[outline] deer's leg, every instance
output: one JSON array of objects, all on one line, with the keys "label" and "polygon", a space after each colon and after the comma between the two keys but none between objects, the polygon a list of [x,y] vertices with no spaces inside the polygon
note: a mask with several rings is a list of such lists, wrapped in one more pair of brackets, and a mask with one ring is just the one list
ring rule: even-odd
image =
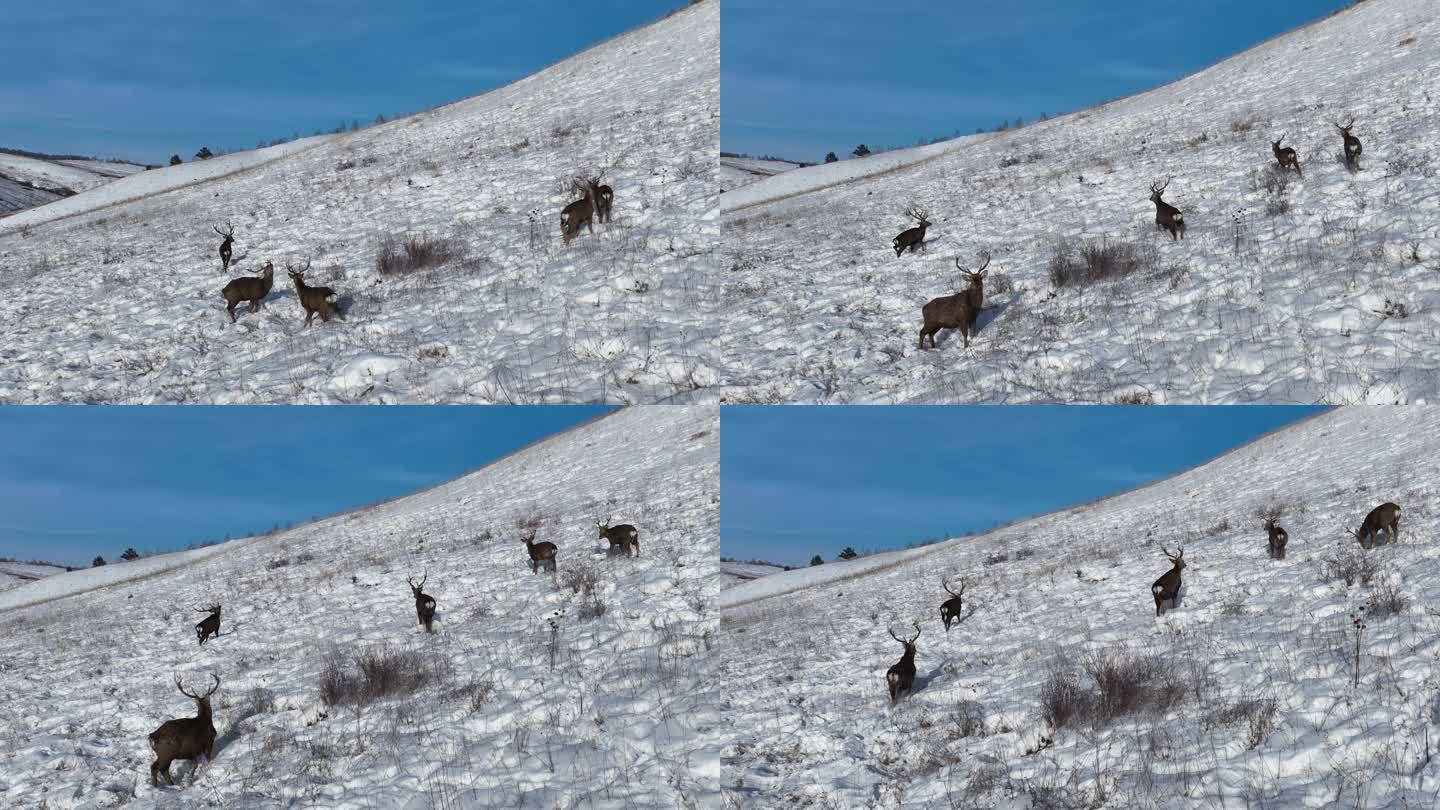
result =
[{"label": "deer's leg", "polygon": [[232,303],[227,306],[227,311],[229,314],[230,319],[232,323],[236,323],[236,318],[234,310],[236,304]]}]

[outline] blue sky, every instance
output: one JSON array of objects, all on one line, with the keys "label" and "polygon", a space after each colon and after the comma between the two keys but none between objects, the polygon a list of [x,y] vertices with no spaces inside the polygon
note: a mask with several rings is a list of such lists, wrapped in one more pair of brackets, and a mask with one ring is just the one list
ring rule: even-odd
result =
[{"label": "blue sky", "polygon": [[1320,410],[1313,406],[848,406],[780,407],[751,406],[722,408],[721,501],[722,556],[806,565],[815,553],[830,561],[847,545],[862,551],[898,547],[917,541],[957,535],[1135,487],[1209,459],[1256,436]]},{"label": "blue sky", "polygon": [[604,406],[465,407],[461,406],[232,406],[0,406],[0,556],[87,565],[97,554],[112,559],[131,546],[142,552],[182,548],[196,542],[239,536],[389,498],[455,477],[525,444],[606,411]]},{"label": "blue sky", "polygon": [[844,157],[858,144],[912,147],[918,140],[993,128],[1001,121],[1069,111],[1142,90],[1195,71],[1271,36],[1350,4],[1347,0],[1207,0],[1203,2],[1032,0],[902,1],[881,4],[852,0],[724,0],[722,48],[722,149],[817,162],[830,150]]},{"label": "blue sky", "polygon": [[684,4],[684,0],[601,0],[555,4],[488,0],[443,0],[409,4],[387,0],[238,0],[216,3],[170,0],[50,0],[46,2],[0,0],[4,32],[0,56],[0,146],[52,153],[74,153],[157,163],[176,152],[188,161],[201,145],[229,149],[253,148],[258,141],[328,130],[354,118],[368,124],[381,112],[388,117],[473,95],[530,73],[618,33],[650,21]]}]

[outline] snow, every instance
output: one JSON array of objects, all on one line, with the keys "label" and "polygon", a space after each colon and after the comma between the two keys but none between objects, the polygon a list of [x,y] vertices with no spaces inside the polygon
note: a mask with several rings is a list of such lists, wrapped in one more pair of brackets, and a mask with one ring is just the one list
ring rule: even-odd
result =
[{"label": "snow", "polygon": [[[0,561],[0,592],[14,588],[20,585],[32,582],[59,574],[66,570],[62,567],[46,563]],[[3,596],[0,596],[0,604],[3,604]]]},{"label": "snow", "polygon": [[762,179],[798,168],[801,164],[790,161],[732,157],[722,155],[720,159],[720,181],[722,189],[727,193]]},{"label": "snow", "polygon": [[[840,580],[827,577],[833,564],[762,577],[773,594],[723,610],[720,666],[727,734],[723,759],[727,797],[742,806],[917,808],[952,807],[1431,807],[1440,802],[1440,761],[1430,758],[1440,721],[1435,685],[1440,650],[1440,618],[1429,608],[1440,595],[1440,495],[1430,486],[1440,445],[1440,408],[1357,406],[1323,412],[1185,472],[1125,493],[938,546]],[[1155,656],[1171,663],[1181,698],[1168,709],[1052,728],[1041,717],[1040,691],[1055,666],[1076,671],[1082,661],[1101,653]],[[1372,508],[1388,500],[1403,507],[1400,542],[1362,552],[1349,534]],[[909,636],[920,622],[914,693],[890,706],[884,676],[902,650],[886,630]],[[1157,619],[1149,586],[1169,567],[1161,551],[1181,546],[1186,560],[1180,604]],[[1286,560],[1269,560],[1259,510],[1278,502],[1289,538]],[[938,617],[943,579],[966,581],[962,619],[946,633]],[[1355,558],[1378,566],[1368,585],[1326,577],[1327,560]],[[1357,690],[1351,613],[1368,604]],[[1398,613],[1376,611],[1398,593]],[[736,604],[734,587],[722,593],[721,604]]]},{"label": "snow", "polygon": [[[66,574],[3,593],[7,608],[0,612],[0,806],[51,808],[244,806],[668,808],[714,806],[719,799],[718,714],[713,673],[718,542],[718,408],[700,405],[621,409],[431,489],[268,536],[172,555]],[[333,656],[383,649],[416,651],[443,679],[416,692],[363,705],[323,705],[319,676]],[[187,761],[171,768],[181,786],[150,787],[147,735],[168,718],[193,715],[193,703],[176,693],[172,677],[203,685],[214,672],[223,679],[213,703],[218,736],[214,760],[193,773]],[[592,521],[597,517],[633,523],[639,528],[642,557],[608,557]],[[520,539],[522,522],[559,547],[557,577],[532,574]],[[406,578],[423,574],[438,605],[436,634],[419,630]],[[197,647],[192,607],[216,601],[223,604],[222,634]],[[571,577],[587,573],[597,582],[591,596],[570,587]],[[21,608],[28,592],[47,601]],[[563,609],[553,641],[548,621]]]},{"label": "snow", "polygon": [[95,160],[58,160],[37,158],[0,152],[0,217],[57,200],[74,193],[97,188],[118,178],[145,171],[145,167],[137,164]]},{"label": "snow", "polygon": [[782,567],[768,564],[746,563],[722,560],[720,563],[721,589],[732,588],[739,584],[784,571]]},{"label": "snow", "polygon": [[[0,221],[0,317],[8,338],[0,353],[0,401],[25,402],[612,402],[616,403],[714,401],[721,377],[717,279],[718,239],[719,2],[707,0],[620,36],[489,93],[363,130],[153,170]],[[572,199],[569,178],[602,172],[616,193],[612,220],[564,246],[558,228],[559,210]],[[448,241],[452,256],[435,267],[406,274],[380,275],[376,260],[383,243],[409,236]],[[348,319],[302,328],[303,312],[284,269],[314,259],[307,283],[335,288]],[[259,311],[229,322],[219,290],[232,278],[258,274],[267,260],[276,265],[276,284]],[[232,267],[222,273],[213,226],[230,221],[236,229]]]},{"label": "snow", "polygon": [[[1369,0],[1155,90],[1030,126],[789,171],[723,194],[727,402],[970,402],[1074,401],[1420,403],[1440,397],[1440,164],[1433,156],[1440,147],[1440,20],[1423,0]],[[954,260],[973,269],[982,250],[993,253],[979,333],[968,349],[948,330],[935,351],[917,349],[922,305],[961,286]],[[1139,270],[1086,288],[1052,286],[1049,264],[1061,243],[1133,244]],[[1178,243],[1156,230],[1149,185],[1173,176],[1164,199],[1183,210],[1189,231]],[[913,224],[903,212],[916,204],[932,215],[926,250],[895,257],[891,239]],[[1354,118],[1365,149],[1358,173],[1345,170],[1333,121]],[[1277,176],[1269,143],[1283,133],[1301,158],[1304,178]]]}]

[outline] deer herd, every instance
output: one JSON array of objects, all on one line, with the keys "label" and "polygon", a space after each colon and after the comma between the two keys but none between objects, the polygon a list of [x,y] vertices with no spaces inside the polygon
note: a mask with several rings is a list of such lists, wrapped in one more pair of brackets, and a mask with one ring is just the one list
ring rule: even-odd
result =
[{"label": "deer herd", "polygon": [[[169,772],[171,763],[176,759],[196,761],[203,755],[207,760],[212,758],[216,734],[209,700],[221,684],[219,676],[211,674],[215,683],[203,694],[196,694],[186,689],[177,675],[175,683],[180,692],[196,702],[197,713],[195,717],[166,720],[147,738],[156,757],[150,768],[152,786],[158,786],[161,776],[170,785],[176,784]],[[607,556],[640,557],[640,546],[636,527],[630,524],[610,525],[595,519],[599,539],[609,540]],[[407,576],[418,624],[427,633],[433,633],[437,602],[435,598],[423,590],[428,582],[428,571],[424,571],[420,583]],[[522,537],[531,561],[532,573],[538,573],[542,566],[553,574],[556,570],[556,545],[551,542],[535,542],[535,534],[532,530]],[[200,646],[210,639],[220,636],[222,605],[218,603],[196,610],[209,615],[193,626]]]},{"label": "deer herd", "polygon": [[[919,349],[924,350],[927,337],[932,348],[937,348],[934,335],[942,329],[961,329],[964,340],[964,348],[968,348],[969,338],[975,333],[978,317],[983,309],[983,288],[979,274],[984,272],[984,265],[975,275],[960,267],[958,257],[955,263],[968,280],[968,288],[958,293],[933,299],[922,307],[923,324],[920,334]],[[1155,224],[1157,229],[1168,233],[1174,241],[1183,240],[1187,224],[1180,209],[1162,199],[1172,177],[1150,185],[1150,201],[1155,205]],[[904,214],[917,223],[896,236],[892,243],[897,259],[905,252],[924,248],[927,229],[931,224],[925,210],[911,206]],[[1352,171],[1357,171],[1363,149],[1360,140],[1351,133],[1354,123],[1353,117],[1347,125],[1333,124],[1342,136],[1344,164]],[[1279,139],[1271,142],[1274,158],[1281,171],[1293,170],[1303,178],[1298,155],[1293,147],[1281,147],[1286,135],[1282,133]],[[989,253],[983,253],[985,264],[989,263]]]},{"label": "deer herd", "polygon": [[[581,194],[581,198],[565,205],[560,214],[560,227],[563,241],[567,246],[583,227],[593,235],[593,223],[610,224],[614,197],[612,186],[602,183],[603,175],[588,178],[572,178],[571,187]],[[304,267],[298,270],[287,264],[287,269],[305,316],[304,326],[308,328],[317,314],[323,322],[328,322],[332,316],[345,320],[343,312],[336,302],[337,293],[331,287],[306,285],[304,277],[312,262],[307,258]],[[258,312],[262,301],[268,296],[273,286],[274,271],[272,262],[266,261],[259,276],[245,276],[233,279],[224,286],[221,293],[227,304],[226,309],[232,323],[236,322],[235,308],[242,303],[248,303],[250,313]],[[212,224],[212,228],[223,240],[218,250],[222,265],[222,272],[226,272],[231,264],[235,231],[232,223],[226,221],[225,230]]]},{"label": "deer herd", "polygon": [[[1382,532],[1387,545],[1399,541],[1400,506],[1387,501],[1367,513],[1358,530],[1348,530],[1364,550],[1374,549]],[[1162,551],[1171,566],[1150,587],[1157,617],[1163,615],[1166,602],[1172,609],[1179,606],[1182,583],[1182,572],[1186,566],[1183,546],[1173,554],[1162,546]],[[892,629],[889,634],[904,647],[901,659],[887,670],[886,679],[890,702],[896,704],[900,695],[911,693],[915,674],[916,644],[922,627],[915,622],[915,635],[907,639],[897,637]],[[946,632],[961,619],[965,582],[961,578],[958,591],[951,589],[946,578],[942,578],[942,587],[949,597],[940,604],[940,616]],[[1271,559],[1284,560],[1288,534],[1277,523],[1278,517],[1264,517],[1264,526],[1268,539],[1268,553]]]}]

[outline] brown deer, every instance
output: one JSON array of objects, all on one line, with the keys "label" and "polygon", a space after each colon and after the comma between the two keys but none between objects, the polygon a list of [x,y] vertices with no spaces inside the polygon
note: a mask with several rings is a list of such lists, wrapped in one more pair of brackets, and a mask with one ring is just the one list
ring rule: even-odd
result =
[{"label": "brown deer", "polygon": [[924,242],[926,231],[930,224],[926,213],[921,209],[912,206],[905,212],[907,216],[914,220],[919,224],[903,231],[892,241],[898,259],[905,250],[913,251],[917,247],[924,248]]},{"label": "brown deer", "polygon": [[411,577],[407,577],[407,582],[411,588],[414,599],[417,616],[420,625],[423,625],[428,633],[433,633],[433,620],[436,607],[436,602],[434,598],[421,591],[428,579],[428,570],[422,575],[422,582],[417,585]]},{"label": "brown deer", "polygon": [[253,313],[258,311],[261,302],[271,291],[273,284],[273,265],[268,261],[264,266],[262,274],[258,277],[244,277],[231,280],[221,291],[227,302],[227,311],[233,324],[236,320],[235,307],[243,301],[249,303],[249,311]]},{"label": "brown deer", "polygon": [[195,610],[198,612],[210,614],[195,625],[195,630],[201,646],[212,636],[218,637],[221,620],[221,605],[217,604]]},{"label": "brown deer", "polygon": [[150,745],[157,757],[151,767],[152,786],[158,785],[158,777],[163,775],[169,785],[176,785],[169,772],[170,765],[175,759],[196,760],[203,754],[207,760],[212,759],[216,733],[211,712],[210,699],[221,683],[218,675],[212,675],[215,684],[203,695],[197,695],[185,689],[179,677],[175,679],[176,686],[182,694],[195,700],[197,705],[197,716],[193,718],[170,719],[149,735]]},{"label": "brown deer", "polygon": [[534,533],[522,537],[532,562],[532,573],[538,573],[540,565],[545,564],[553,574],[556,569],[556,554],[558,549],[555,544],[547,541],[538,543],[534,543]]},{"label": "brown deer", "polygon": [[1279,165],[1282,170],[1293,168],[1297,174],[1303,177],[1303,173],[1299,163],[1296,151],[1291,147],[1282,147],[1281,144],[1285,136],[1282,132],[1279,140],[1272,142],[1272,151]]},{"label": "brown deer", "polygon": [[596,190],[596,212],[598,221],[605,225],[610,222],[613,203],[613,189],[607,184],[599,184],[603,176],[594,178],[591,182]]},{"label": "brown deer", "polygon": [[1350,532],[1367,551],[1375,546],[1380,531],[1385,531],[1386,545],[1399,540],[1399,523],[1401,508],[1395,503],[1387,502],[1372,510],[1367,514],[1358,531]]},{"label": "brown deer", "polygon": [[575,178],[571,180],[573,188],[584,195],[581,199],[570,203],[563,208],[561,214],[562,237],[566,245],[578,234],[581,225],[585,226],[589,232],[593,234],[593,221],[599,195],[596,185],[593,181]]},{"label": "brown deer", "polygon": [[893,629],[889,631],[892,638],[904,645],[904,651],[899,661],[888,669],[886,677],[892,704],[896,702],[901,692],[909,693],[912,688],[916,669],[914,661],[916,653],[916,641],[921,633],[920,625],[916,621],[913,625],[916,631],[915,635],[908,640],[902,639],[894,634]]},{"label": "brown deer", "polygon": [[287,271],[294,284],[298,298],[306,314],[304,326],[309,327],[315,314],[319,314],[323,322],[328,322],[332,314],[344,319],[343,315],[332,300],[336,294],[331,288],[323,286],[310,286],[305,284],[303,276],[310,269],[311,261],[307,258],[305,266],[297,271],[287,264]]},{"label": "brown deer", "polygon": [[219,235],[223,237],[223,241],[219,247],[219,255],[222,260],[222,272],[226,271],[230,262],[232,254],[233,232],[233,225],[227,221],[227,231],[222,232],[217,226],[212,225],[212,229]]},{"label": "brown deer", "polygon": [[1172,241],[1178,239],[1183,239],[1186,228],[1182,212],[1178,209],[1162,200],[1162,196],[1171,179],[1167,179],[1164,184],[1158,187],[1153,182],[1151,186],[1151,201],[1156,205],[1156,216],[1155,221],[1158,228],[1168,231],[1172,237]]},{"label": "brown deer", "polygon": [[1360,140],[1351,133],[1354,123],[1354,117],[1344,127],[1335,122],[1331,122],[1341,133],[1343,140],[1343,152],[1346,165],[1353,170],[1358,168],[1358,160],[1364,150]]},{"label": "brown deer", "polygon": [[962,613],[963,603],[962,597],[965,586],[963,577],[960,581],[960,590],[957,592],[950,589],[946,580],[942,578],[942,586],[947,593],[951,594],[951,598],[943,602],[940,609],[942,619],[947,633],[950,628],[952,621],[957,621]]},{"label": "brown deer", "polygon": [[1285,559],[1286,547],[1288,540],[1288,533],[1276,523],[1276,518],[1265,518],[1264,526],[1268,534],[1269,555],[1272,559],[1281,560]]},{"label": "brown deer", "polygon": [[627,556],[640,556],[640,547],[637,528],[630,524],[623,524],[611,527],[607,523],[603,524],[597,518],[596,523],[600,538],[607,539],[610,544],[610,553],[614,553],[618,547]]},{"label": "brown deer", "polygon": [[1178,554],[1173,555],[1162,546],[1162,550],[1172,564],[1172,568],[1156,580],[1151,588],[1156,607],[1156,617],[1162,615],[1161,604],[1166,601],[1171,601],[1172,608],[1178,606],[1178,594],[1181,587],[1181,572],[1185,565],[1183,558],[1183,547],[1179,548]]},{"label": "brown deer", "polygon": [[938,348],[934,337],[942,328],[961,329],[964,340],[964,345],[967,349],[969,337],[975,332],[979,314],[983,308],[983,278],[991,259],[989,253],[982,253],[983,263],[977,271],[973,272],[960,265],[958,256],[955,260],[956,267],[968,280],[967,289],[959,293],[933,299],[922,307],[923,326],[920,333],[919,348],[924,350],[927,336],[932,348]]}]

